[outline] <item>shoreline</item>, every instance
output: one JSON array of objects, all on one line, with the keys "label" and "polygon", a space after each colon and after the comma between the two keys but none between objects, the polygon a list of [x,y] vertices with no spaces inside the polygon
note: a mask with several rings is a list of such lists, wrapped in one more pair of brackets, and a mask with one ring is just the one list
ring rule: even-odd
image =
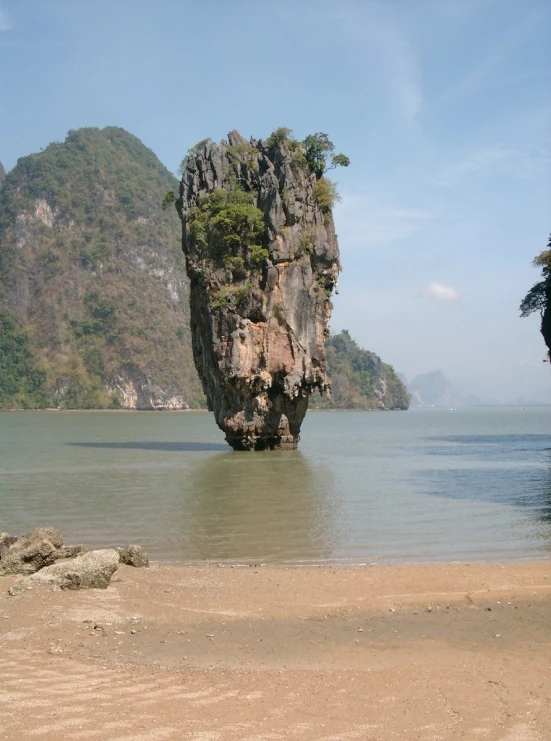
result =
[{"label": "shoreline", "polygon": [[255,560],[210,559],[196,560],[178,560],[150,559],[151,566],[182,568],[234,568],[238,569],[255,568],[270,568],[288,570],[295,569],[299,570],[306,569],[318,570],[323,569],[351,569],[400,567],[439,567],[458,566],[505,567],[549,563],[551,569],[551,553],[538,557],[532,556],[497,559],[467,559],[412,561],[373,561],[346,559],[329,559],[321,561],[286,561],[278,562]]},{"label": "shoreline", "polygon": [[548,560],[518,564],[443,563],[337,567],[242,566],[223,564],[171,565],[154,562],[148,570],[121,565],[106,590],[63,592],[35,588],[13,598],[5,590],[18,579],[4,576],[0,581],[1,721],[8,741],[26,737],[70,741],[159,741],[176,738],[197,741],[359,741],[488,739],[492,741],[547,741],[551,736],[551,567]]},{"label": "shoreline", "polygon": [[[385,409],[375,408],[371,409],[351,408],[309,408],[306,413],[348,412],[352,413],[393,412],[422,412],[459,411],[513,409],[523,410],[532,409],[551,408],[551,403],[542,402],[533,404],[492,404],[451,408],[447,407],[417,407],[413,406],[406,409]],[[112,409],[108,408],[86,409],[39,408],[33,409],[9,408],[0,408],[0,412],[8,412],[12,413],[19,412],[27,413],[32,412],[75,412],[114,413],[141,412],[164,413],[196,412],[212,414],[212,412],[205,408],[171,409],[129,408]]]}]

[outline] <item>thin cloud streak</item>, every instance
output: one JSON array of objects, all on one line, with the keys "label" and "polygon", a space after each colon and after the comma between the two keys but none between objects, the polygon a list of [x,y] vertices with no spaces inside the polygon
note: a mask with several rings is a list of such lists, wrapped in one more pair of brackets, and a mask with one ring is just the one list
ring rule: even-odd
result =
[{"label": "thin cloud streak", "polygon": [[5,9],[0,5],[0,31],[8,31],[13,29],[13,25]]},{"label": "thin cloud streak", "polygon": [[368,4],[365,22],[361,23],[357,13],[349,17],[347,25],[348,32],[356,36],[360,35],[363,41],[367,43],[380,62],[388,78],[389,88],[396,103],[402,115],[409,120],[413,120],[421,110],[423,99],[420,76],[417,58],[402,29],[393,21],[381,18],[379,13],[380,5]]},{"label": "thin cloud streak", "polygon": [[450,286],[435,282],[430,282],[423,290],[423,295],[428,298],[440,301],[458,301],[461,297],[459,292],[457,290]]},{"label": "thin cloud streak", "polygon": [[428,210],[400,206],[393,203],[384,202],[381,198],[370,194],[343,194],[343,202],[336,206],[335,213],[336,222],[340,225],[339,232],[339,241],[343,247],[381,247],[409,237],[423,229],[426,224],[438,218]]},{"label": "thin cloud streak", "polygon": [[[505,65],[516,49],[520,45],[529,38],[533,28],[549,17],[548,9],[539,10],[529,16],[521,23],[513,27],[511,31],[496,44],[488,52],[475,68],[454,85],[443,92],[440,98],[440,103],[448,103],[458,101],[473,94],[488,83],[488,78],[492,78],[492,82],[495,86],[496,70]],[[508,78],[501,78],[506,82]]]},{"label": "thin cloud streak", "polygon": [[505,175],[520,179],[529,179],[538,173],[547,171],[551,164],[551,150],[538,147],[534,149],[523,149],[498,145],[487,146],[464,152],[462,156],[442,169],[439,173],[427,177],[427,182],[440,186],[450,186],[458,183],[465,178],[474,176],[483,177],[491,177],[497,175]]},{"label": "thin cloud streak", "polygon": [[[337,41],[349,51],[353,51],[357,44],[362,49],[367,47],[377,62],[384,78],[384,87],[391,95],[401,115],[408,120],[414,120],[421,109],[423,101],[421,79],[417,57],[403,29],[394,19],[380,17],[385,10],[383,4],[369,1],[360,3],[350,2],[341,3],[337,9],[329,3],[323,4],[318,2],[305,4],[306,14],[303,19],[303,27],[312,30],[313,18],[317,24],[315,32],[325,32],[330,29],[330,42],[333,46]],[[280,17],[283,21],[296,27],[297,21],[297,6],[286,2],[279,6]]]}]

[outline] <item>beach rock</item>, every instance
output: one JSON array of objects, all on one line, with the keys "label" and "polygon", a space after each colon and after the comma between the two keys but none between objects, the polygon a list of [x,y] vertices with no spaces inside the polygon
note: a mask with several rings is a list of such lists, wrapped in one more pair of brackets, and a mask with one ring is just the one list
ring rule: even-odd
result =
[{"label": "beach rock", "polygon": [[40,571],[28,577],[24,581],[25,585],[48,586],[68,590],[99,588],[104,589],[109,585],[113,573],[117,570],[119,563],[119,553],[114,549],[105,549],[92,551],[67,561],[60,562],[44,568]]},{"label": "beach rock", "polygon": [[17,536],[10,536],[7,532],[2,532],[0,535],[0,560],[2,557],[3,553],[7,551],[18,539]]},{"label": "beach rock", "polygon": [[134,567],[149,567],[149,558],[145,549],[139,545],[128,545],[130,546],[115,548],[119,555],[119,562]]},{"label": "beach rock", "polygon": [[301,425],[308,406],[309,396],[316,390],[329,393],[324,345],[332,307],[330,296],[337,283],[340,267],[338,246],[331,211],[331,200],[320,198],[321,186],[330,184],[310,170],[298,142],[284,141],[275,144],[243,138],[234,130],[219,145],[207,140],[190,152],[184,168],[176,205],[183,224],[183,242],[187,272],[191,282],[191,325],[195,363],[210,407],[229,444],[236,450],[296,449]]},{"label": "beach rock", "polygon": [[71,559],[83,555],[88,552],[88,547],[82,544],[77,545],[69,545],[63,546],[57,550],[55,555],[56,561],[63,559]]},{"label": "beach rock", "polygon": [[55,527],[36,528],[22,537],[14,539],[11,535],[3,539],[0,551],[0,575],[32,574],[41,569],[54,563],[56,559],[56,554],[63,544],[63,540],[60,531]]}]

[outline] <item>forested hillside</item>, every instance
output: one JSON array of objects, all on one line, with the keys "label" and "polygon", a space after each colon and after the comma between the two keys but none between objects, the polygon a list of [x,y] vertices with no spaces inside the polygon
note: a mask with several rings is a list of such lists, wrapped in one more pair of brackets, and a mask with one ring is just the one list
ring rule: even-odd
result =
[{"label": "forested hillside", "polygon": [[203,397],[192,361],[189,325],[188,286],[184,271],[177,214],[161,211],[162,196],[177,182],[151,151],[135,137],[116,127],[92,128],[70,132],[65,142],[50,144],[43,152],[22,158],[7,175],[0,191],[0,320],[2,327],[0,405],[4,407],[52,406],[64,408],[102,408],[106,407],[179,408],[202,405]]},{"label": "forested hillside", "polygon": [[[137,138],[117,127],[72,130],[63,143],[52,143],[42,152],[21,158],[4,179],[0,192],[0,408],[120,408],[173,409],[205,407],[204,396],[193,363],[189,322],[189,289],[181,246],[181,226],[175,212],[160,208],[164,195],[178,185],[174,177]],[[327,359],[334,392],[331,401],[312,396],[312,408],[407,409],[408,394],[392,369],[371,352],[361,350],[346,331],[327,340]]]},{"label": "forested hillside", "polygon": [[403,382],[399,379],[392,366],[385,363],[374,353],[360,348],[346,329],[340,333],[332,336],[326,342],[328,370],[332,386],[332,394],[330,400],[314,395],[311,400],[310,407],[319,409],[324,408],[360,409],[368,410],[377,409],[408,409],[410,397]]}]

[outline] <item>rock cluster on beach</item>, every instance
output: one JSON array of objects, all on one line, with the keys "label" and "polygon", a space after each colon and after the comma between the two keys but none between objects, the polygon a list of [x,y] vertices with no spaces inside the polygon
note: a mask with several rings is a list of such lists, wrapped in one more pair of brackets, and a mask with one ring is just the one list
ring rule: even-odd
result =
[{"label": "rock cluster on beach", "polygon": [[315,390],[328,391],[325,345],[331,309],[330,295],[336,285],[340,267],[338,246],[331,211],[332,199],[323,198],[320,186],[331,187],[331,183],[310,170],[292,142],[247,141],[234,130],[219,144],[207,141],[192,150],[184,164],[177,207],[183,223],[183,244],[191,287],[191,323],[195,363],[211,410],[228,443],[237,450],[296,449],[310,394]]},{"label": "rock cluster on beach", "polygon": [[28,587],[43,585],[63,589],[78,589],[105,588],[109,585],[111,577],[121,563],[137,567],[149,566],[149,560],[146,552],[141,546],[133,545],[124,547],[88,551],[85,545],[64,545],[60,531],[54,527],[36,528],[22,537],[12,536],[7,533],[0,533],[0,576],[20,575],[24,577],[19,583],[11,587],[10,594],[16,594]]}]

